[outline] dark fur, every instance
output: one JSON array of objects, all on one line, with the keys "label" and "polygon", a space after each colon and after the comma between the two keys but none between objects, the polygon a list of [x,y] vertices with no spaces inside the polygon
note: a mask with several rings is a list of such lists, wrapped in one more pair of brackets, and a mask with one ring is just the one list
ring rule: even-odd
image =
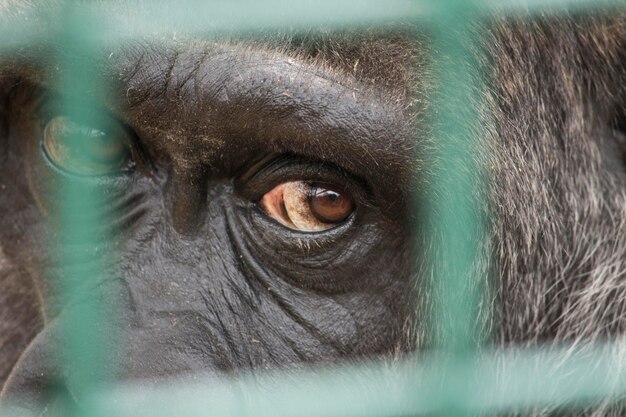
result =
[{"label": "dark fur", "polygon": [[[489,342],[497,346],[537,346],[544,343],[567,343],[578,347],[596,341],[615,341],[620,351],[626,351],[626,49],[626,26],[623,13],[610,16],[529,16],[525,19],[494,19],[484,26],[484,49],[476,52],[479,61],[487,70],[481,117],[485,151],[478,156],[481,168],[491,176],[487,187],[479,190],[486,201],[483,214],[488,221],[477,266],[477,284],[492,272],[491,289],[481,300],[481,329]],[[138,44],[124,48],[119,73],[106,75],[115,83],[123,83],[127,108],[123,117],[140,135],[163,138],[149,146],[156,163],[170,166],[168,186],[184,196],[181,203],[164,196],[172,227],[151,218],[141,226],[147,229],[158,223],[157,232],[168,244],[156,249],[174,251],[194,263],[195,249],[183,249],[194,242],[198,213],[211,212],[194,192],[194,180],[215,187],[205,172],[196,177],[184,170],[193,165],[211,166],[216,177],[228,176],[239,151],[222,142],[220,136],[232,126],[216,132],[192,117],[180,103],[190,102],[211,116],[215,104],[202,102],[189,90],[185,71],[193,78],[194,65],[175,66],[187,56],[211,56],[216,48],[235,49],[234,60],[244,56],[264,62],[291,57],[307,71],[317,71],[338,84],[359,91],[364,102],[383,102],[389,118],[382,122],[394,127],[400,140],[377,162],[360,163],[369,156],[356,148],[342,154],[318,137],[302,143],[295,153],[332,162],[370,182],[376,219],[385,218],[392,236],[374,252],[389,264],[397,278],[417,274],[418,311],[427,314],[431,301],[428,265],[412,261],[416,256],[429,254],[430,237],[418,233],[419,249],[412,248],[408,227],[413,221],[409,202],[415,171],[418,184],[428,184],[429,168],[419,157],[437,139],[430,136],[426,120],[433,81],[432,56],[427,37],[396,28],[364,31],[358,34],[331,32],[277,36],[255,41],[233,39],[216,43],[179,41],[169,45]],[[0,382],[4,381],[15,361],[42,325],[36,288],[47,298],[47,285],[41,282],[40,232],[42,204],[24,190],[34,188],[23,179],[31,168],[25,165],[14,145],[1,144],[0,195],[0,246],[7,254],[0,253]],[[210,340],[224,350],[207,354],[218,371],[285,366],[376,356],[396,356],[431,345],[429,328],[410,311],[411,299],[397,296],[398,304],[393,312],[393,331],[383,334],[384,344],[355,343],[348,333],[337,335],[319,316],[317,346],[284,348],[281,338],[267,340],[262,353],[236,343],[237,336],[255,338],[255,320],[248,319],[238,335],[223,334],[241,322],[215,322],[240,304],[225,303],[198,312],[211,331],[224,332]],[[50,85],[41,51],[21,51],[21,58],[5,64],[0,84],[5,100],[0,130],[10,135],[13,114],[26,109],[37,85]],[[132,246],[133,260],[123,259],[121,269],[129,277],[151,262],[149,239]],[[613,417],[625,415],[624,408],[602,406],[573,414]],[[174,359],[171,367],[155,372],[141,368],[122,377],[169,375],[179,372]],[[211,146],[198,150],[185,142],[186,137],[206,135]],[[193,325],[186,322],[175,336],[194,343]],[[303,240],[295,253],[317,253]],[[181,265],[177,273],[194,278],[198,272]],[[275,153],[285,149],[285,143],[268,141]],[[376,269],[376,261],[364,257],[357,261]],[[414,128],[421,132],[416,142],[406,140]],[[144,86],[135,79],[154,79],[153,85]],[[309,337],[309,333],[282,335],[286,338]],[[232,272],[226,267],[213,267],[226,276]],[[239,294],[246,304],[255,294]],[[179,235],[191,239],[177,247]],[[166,289],[158,295],[176,297]],[[228,233],[214,225],[213,233]],[[179,92],[173,97],[165,95],[168,90]],[[28,54],[40,56],[34,64]],[[379,284],[365,280],[373,289]]]}]

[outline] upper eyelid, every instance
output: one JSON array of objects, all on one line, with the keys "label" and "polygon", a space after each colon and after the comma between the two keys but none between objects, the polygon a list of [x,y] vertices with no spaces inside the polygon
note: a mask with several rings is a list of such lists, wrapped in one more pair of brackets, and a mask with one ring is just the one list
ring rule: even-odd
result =
[{"label": "upper eyelid", "polygon": [[103,105],[90,105],[90,107],[80,110],[89,114],[88,120],[76,119],[71,115],[66,113],[61,104],[67,99],[60,93],[50,90],[46,88],[42,88],[42,92],[40,93],[42,97],[35,110],[43,119],[44,123],[57,116],[68,116],[78,123],[82,123],[91,127],[105,131],[112,129],[122,131],[129,140],[129,145],[137,145],[138,140],[138,136],[134,129],[118,116]]},{"label": "upper eyelid", "polygon": [[265,194],[280,184],[292,181],[322,182],[336,184],[348,192],[357,203],[369,206],[370,195],[370,188],[365,181],[331,164],[293,155],[280,155],[261,167],[256,168],[255,171],[235,180],[236,188],[245,196],[254,201],[260,200]]}]

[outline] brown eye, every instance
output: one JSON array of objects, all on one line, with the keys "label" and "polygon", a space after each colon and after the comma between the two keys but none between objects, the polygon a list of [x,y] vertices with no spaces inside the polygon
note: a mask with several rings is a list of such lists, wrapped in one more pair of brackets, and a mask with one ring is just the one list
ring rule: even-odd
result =
[{"label": "brown eye", "polygon": [[130,147],[126,132],[122,128],[105,131],[88,126],[79,124],[64,116],[59,116],[50,120],[44,128],[42,144],[46,154],[53,163],[68,172],[83,175],[105,175],[119,172],[129,167],[131,160]]},{"label": "brown eye", "polygon": [[319,231],[328,229],[347,219],[354,210],[354,202],[347,193],[334,185],[318,183],[309,183],[302,181],[294,181],[280,184],[262,197],[260,204],[268,215],[283,224],[293,229],[301,231]]}]

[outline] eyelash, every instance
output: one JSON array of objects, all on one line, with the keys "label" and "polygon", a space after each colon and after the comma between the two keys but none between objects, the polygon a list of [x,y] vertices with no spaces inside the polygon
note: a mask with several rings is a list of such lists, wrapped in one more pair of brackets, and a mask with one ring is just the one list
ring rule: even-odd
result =
[{"label": "eyelash", "polygon": [[312,160],[303,156],[288,154],[283,154],[264,159],[261,163],[254,164],[245,172],[237,176],[235,183],[242,193],[248,196],[253,200],[258,200],[266,193],[283,182],[296,181],[331,183],[337,184],[356,197],[362,195],[367,189],[362,182],[337,166],[324,161]]}]

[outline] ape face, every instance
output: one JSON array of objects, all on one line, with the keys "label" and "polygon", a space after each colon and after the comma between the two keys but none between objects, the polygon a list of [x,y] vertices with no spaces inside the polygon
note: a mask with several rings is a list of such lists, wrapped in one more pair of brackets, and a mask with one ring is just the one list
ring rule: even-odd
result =
[{"label": "ape face", "polygon": [[[59,110],[62,95],[45,69],[35,69],[36,75],[22,83],[9,82],[6,114],[8,151],[3,165],[2,242],[17,242],[3,249],[9,258],[18,260],[23,253],[31,253],[27,265],[41,294],[45,325],[10,384],[19,393],[35,374],[41,391],[64,373],[63,369],[49,370],[55,365],[30,358],[52,357],[64,316],[76,305],[100,296],[118,300],[110,317],[116,324],[102,334],[118,334],[116,374],[121,378],[149,378],[201,372],[208,373],[273,367],[395,353],[410,347],[405,328],[414,308],[410,270],[410,230],[407,223],[409,122],[398,101],[401,91],[378,91],[333,68],[322,68],[309,60],[266,49],[253,50],[237,41],[230,44],[207,42],[155,45],[145,44],[94,54],[93,61],[113,55],[102,75],[112,86],[105,98],[84,101],[98,117],[88,122],[71,118]],[[93,208],[61,201],[60,191],[69,184],[100,192],[106,198],[95,203],[106,215],[91,234],[107,233],[109,240],[74,250],[98,252],[109,269],[106,279],[86,278],[77,285],[92,289],[84,299],[70,300],[58,297],[59,263],[49,245],[60,232],[54,228],[62,211],[73,210],[86,217]],[[23,201],[28,213],[11,209],[16,200]],[[90,143],[79,151],[71,142],[76,139]],[[17,182],[4,180],[19,171]]]},{"label": "ape face", "polygon": [[[1,278],[15,290],[7,334],[23,333],[5,354],[11,367],[34,333],[38,334],[5,384],[4,399],[26,398],[31,403],[45,402],[46,389],[62,380],[66,370],[51,358],[67,313],[90,298],[68,300],[58,297],[60,267],[49,242],[58,242],[58,214],[75,208],[56,192],[69,184],[100,192],[105,198],[94,203],[107,215],[92,232],[109,238],[93,246],[72,249],[98,254],[108,269],[104,279],[87,277],[76,285],[93,288],[93,296],[115,299],[110,322],[101,332],[103,344],[115,352],[115,374],[118,379],[159,378],[200,372],[209,374],[394,356],[430,345],[425,324],[434,295],[429,291],[432,272],[423,259],[436,257],[431,236],[423,232],[412,195],[425,196],[433,177],[425,156],[436,140],[422,115],[429,110],[431,78],[430,45],[412,32],[393,28],[389,30],[273,37],[269,41],[194,39],[143,41],[91,52],[89,58],[108,88],[101,96],[84,90],[86,112],[99,116],[77,121],[63,112],[54,57],[65,53],[51,45],[10,56],[2,67],[0,218]],[[482,154],[476,156],[480,169],[489,173],[487,184],[478,190],[484,200],[481,216],[489,220],[483,236],[467,236],[479,247],[474,286],[491,276],[490,292],[481,295],[481,331],[492,344],[585,340],[620,336],[624,329],[625,174],[623,156],[625,34],[623,18],[610,19],[542,20],[525,24],[494,19],[485,34],[485,50],[475,52],[494,69],[485,72]],[[80,152],[71,146],[75,137],[90,144]],[[42,324],[32,321],[40,308]],[[90,207],[78,207],[88,217]]]}]

